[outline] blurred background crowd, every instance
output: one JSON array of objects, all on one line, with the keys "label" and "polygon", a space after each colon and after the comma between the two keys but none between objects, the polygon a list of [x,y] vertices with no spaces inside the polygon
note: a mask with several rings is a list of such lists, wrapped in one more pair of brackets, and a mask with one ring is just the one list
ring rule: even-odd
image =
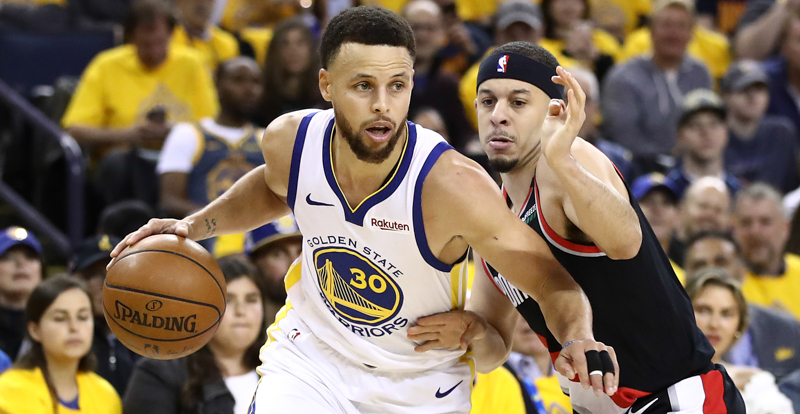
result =
[{"label": "blurred background crowd", "polygon": [[[263,128],[280,115],[297,109],[330,107],[319,94],[317,43],[328,20],[342,9],[364,4],[380,6],[404,15],[416,35],[417,55],[409,120],[441,134],[459,151],[487,166],[477,135],[474,105],[479,60],[496,46],[512,41],[533,41],[553,53],[587,93],[587,117],[579,136],[597,146],[615,163],[644,211],[695,307],[696,319],[741,390],[750,413],[800,413],[800,91],[800,0],[0,0],[0,230],[0,349],[0,408],[0,412],[195,413],[245,414],[257,380],[258,350],[285,297],[283,275],[301,250],[301,236],[291,215],[247,234],[217,237],[202,244],[218,258],[228,284],[228,310],[213,341],[195,354],[172,362],[141,359],[119,343],[103,321],[102,287],[109,251],[121,238],[154,217],[185,217],[219,196],[240,177],[264,162],[259,145]],[[547,351],[524,323],[519,324],[511,358],[503,368],[476,378],[473,413],[571,413],[572,409],[556,383]]]}]

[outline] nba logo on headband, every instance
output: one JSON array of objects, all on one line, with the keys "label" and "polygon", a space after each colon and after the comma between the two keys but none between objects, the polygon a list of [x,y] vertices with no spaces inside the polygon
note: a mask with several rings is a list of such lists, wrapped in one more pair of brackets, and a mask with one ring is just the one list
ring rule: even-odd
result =
[{"label": "nba logo on headband", "polygon": [[506,73],[508,61],[509,59],[509,55],[504,55],[499,58],[497,68],[497,72],[502,73]]}]

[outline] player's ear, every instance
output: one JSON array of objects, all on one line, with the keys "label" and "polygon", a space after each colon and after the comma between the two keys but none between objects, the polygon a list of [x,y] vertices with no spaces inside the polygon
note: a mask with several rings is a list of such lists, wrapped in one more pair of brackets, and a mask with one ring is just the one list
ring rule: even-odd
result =
[{"label": "player's ear", "polygon": [[319,72],[319,88],[322,96],[325,101],[330,102],[332,101],[331,93],[330,91],[331,85],[330,74],[325,68],[321,68]]}]

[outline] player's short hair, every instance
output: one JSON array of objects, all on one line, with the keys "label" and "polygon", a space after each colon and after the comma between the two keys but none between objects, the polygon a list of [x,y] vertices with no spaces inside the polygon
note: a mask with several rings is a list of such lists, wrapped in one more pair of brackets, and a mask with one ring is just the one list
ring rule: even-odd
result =
[{"label": "player's short hair", "polygon": [[374,6],[359,6],[344,10],[331,19],[326,28],[321,41],[320,52],[322,67],[326,69],[338,53],[342,45],[346,43],[355,43],[367,45],[379,45],[405,47],[414,60],[416,56],[416,47],[413,32],[407,21],[399,15],[388,10]]},{"label": "player's short hair", "polygon": [[491,54],[515,53],[523,56],[550,67],[554,70],[560,64],[554,55],[539,45],[533,43],[521,41],[515,41],[504,44],[495,49]]}]

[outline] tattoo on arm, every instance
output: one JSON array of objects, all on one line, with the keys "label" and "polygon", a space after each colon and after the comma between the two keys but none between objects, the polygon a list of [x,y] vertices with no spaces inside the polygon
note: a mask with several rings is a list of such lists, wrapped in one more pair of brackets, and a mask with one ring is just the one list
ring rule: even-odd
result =
[{"label": "tattoo on arm", "polygon": [[211,237],[209,236],[213,236],[216,230],[216,220],[212,218],[213,219],[205,219],[205,223],[207,228],[206,236]]}]

